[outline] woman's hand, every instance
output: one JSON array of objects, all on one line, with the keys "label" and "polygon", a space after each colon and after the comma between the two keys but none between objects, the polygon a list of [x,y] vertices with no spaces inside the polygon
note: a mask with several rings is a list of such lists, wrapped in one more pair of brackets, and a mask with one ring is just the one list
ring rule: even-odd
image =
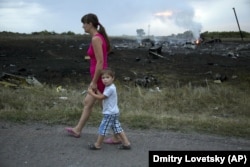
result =
[{"label": "woman's hand", "polygon": [[94,90],[90,87],[89,86],[87,91],[88,93],[89,94],[93,96],[96,94],[96,91]]},{"label": "woman's hand", "polygon": [[97,91],[97,85],[98,84],[91,82],[89,86],[92,90]]},{"label": "woman's hand", "polygon": [[90,93],[94,92],[92,91],[94,90],[90,87],[89,86],[87,92]]}]

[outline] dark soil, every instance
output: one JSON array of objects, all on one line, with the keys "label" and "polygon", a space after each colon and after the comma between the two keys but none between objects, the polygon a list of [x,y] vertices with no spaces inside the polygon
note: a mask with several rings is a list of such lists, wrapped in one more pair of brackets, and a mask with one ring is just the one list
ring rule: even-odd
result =
[{"label": "dark soil", "polygon": [[[155,80],[146,86],[152,86],[156,85],[161,87],[168,86],[174,86],[177,84],[185,84],[192,82],[193,84],[202,85],[206,82],[215,80],[218,74],[229,82],[238,82],[240,76],[245,77],[245,74],[249,74],[250,66],[250,43],[244,42],[225,42],[199,45],[196,49],[188,49],[181,46],[164,45],[160,54],[163,58],[149,54],[149,46],[139,48],[138,42],[124,39],[111,38],[111,42],[114,47],[108,58],[109,66],[116,71],[116,78],[124,83],[124,80],[129,78],[129,82],[134,83],[137,78],[154,77]],[[85,83],[89,83],[89,60],[85,60],[86,52],[90,38],[86,37],[57,36],[47,37],[36,36],[32,37],[26,36],[18,36],[14,37],[5,37],[0,40],[0,72],[9,73],[22,76],[33,76],[42,83],[57,85],[63,85]],[[124,43],[128,47],[115,47]],[[237,76],[236,81],[232,79],[232,76]]]}]

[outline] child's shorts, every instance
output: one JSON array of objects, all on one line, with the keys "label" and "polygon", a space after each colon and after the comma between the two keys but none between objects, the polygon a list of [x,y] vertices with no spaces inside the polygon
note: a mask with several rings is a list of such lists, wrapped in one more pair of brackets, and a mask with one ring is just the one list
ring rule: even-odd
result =
[{"label": "child's shorts", "polygon": [[99,134],[103,136],[106,136],[108,133],[110,129],[111,127],[112,129],[115,134],[120,133],[123,131],[123,130],[119,121],[119,114],[114,114],[110,115],[108,114],[104,114],[103,117],[102,121],[99,127]]}]

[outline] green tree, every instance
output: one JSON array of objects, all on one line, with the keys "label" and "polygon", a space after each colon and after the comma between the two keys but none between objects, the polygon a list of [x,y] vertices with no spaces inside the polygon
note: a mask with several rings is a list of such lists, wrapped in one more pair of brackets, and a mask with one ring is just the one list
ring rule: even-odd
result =
[{"label": "green tree", "polygon": [[143,29],[137,29],[136,31],[138,36],[141,37],[145,35],[145,33]]}]

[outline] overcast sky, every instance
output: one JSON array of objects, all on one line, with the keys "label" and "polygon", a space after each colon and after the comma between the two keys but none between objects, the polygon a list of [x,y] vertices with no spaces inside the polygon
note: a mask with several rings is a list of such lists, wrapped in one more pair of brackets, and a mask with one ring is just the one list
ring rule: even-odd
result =
[{"label": "overcast sky", "polygon": [[80,20],[83,15],[87,13],[95,13],[99,18],[100,23],[104,25],[109,35],[137,35],[136,30],[143,29],[147,35],[169,35],[183,32],[189,30],[194,32],[215,31],[239,31],[233,9],[234,7],[238,18],[241,30],[250,32],[250,0],[163,0],[79,0],[0,0],[0,31],[7,31],[25,33],[39,32],[45,30],[59,33],[71,31],[77,33],[84,34]]}]

